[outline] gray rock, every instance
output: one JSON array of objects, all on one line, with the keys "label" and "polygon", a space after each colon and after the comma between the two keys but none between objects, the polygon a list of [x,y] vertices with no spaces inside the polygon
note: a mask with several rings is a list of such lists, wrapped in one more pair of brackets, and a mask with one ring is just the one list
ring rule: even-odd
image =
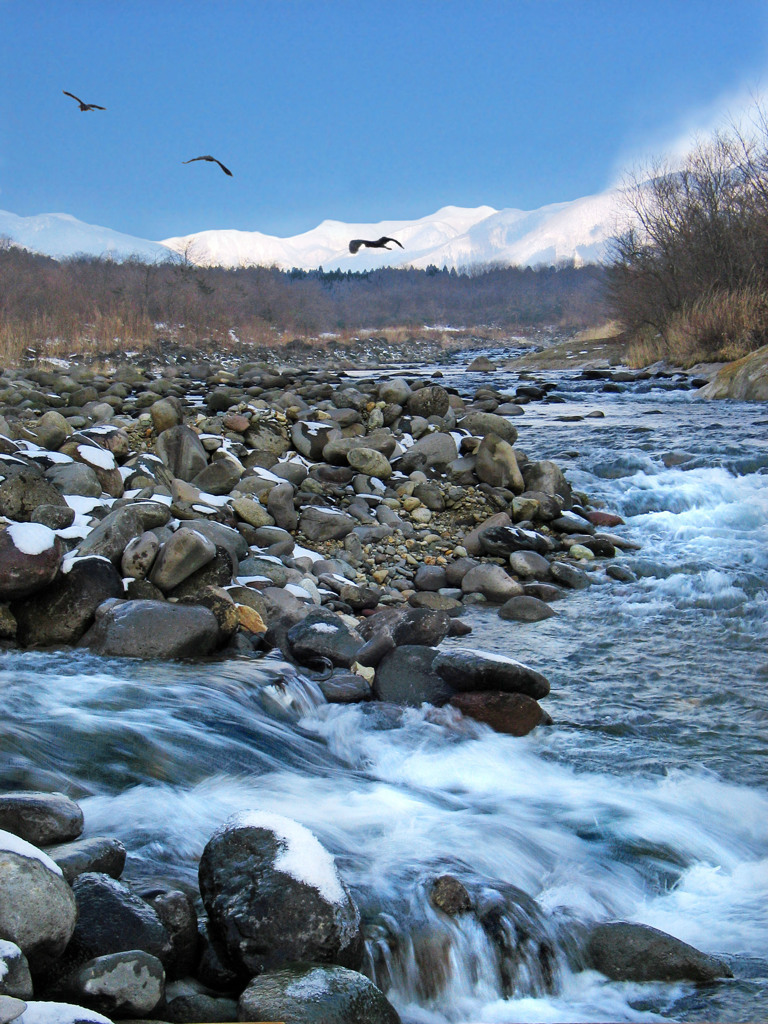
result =
[{"label": "gray rock", "polygon": [[186,425],[180,424],[163,431],[157,438],[155,450],[172,476],[187,481],[193,480],[208,464],[208,457],[197,433]]},{"label": "gray rock", "polygon": [[427,385],[412,392],[406,400],[405,407],[412,416],[421,416],[428,420],[430,416],[444,417],[450,406],[450,398],[448,392],[439,384]]},{"label": "gray rock", "polygon": [[503,567],[493,563],[484,563],[470,569],[462,578],[461,587],[463,594],[481,593],[488,601],[497,602],[503,602],[523,593],[522,587]]},{"label": "gray rock", "polygon": [[300,959],[358,968],[364,952],[359,912],[338,872],[333,858],[309,831],[295,821],[274,814],[247,811],[231,819],[211,837],[204,850],[199,865],[200,890],[207,913],[212,938],[235,968],[247,977]]},{"label": "gray rock", "polygon": [[446,682],[435,670],[433,666],[437,653],[436,648],[419,645],[402,645],[384,656],[377,666],[373,684],[374,695],[380,700],[402,705],[418,707],[424,702],[439,706],[446,704],[456,691],[455,687]]},{"label": "gray rock", "polygon": [[171,952],[165,963],[167,977],[171,979],[187,977],[195,973],[199,953],[198,918],[193,899],[189,894],[177,889],[161,887],[159,891],[153,888],[139,893],[154,910],[168,933],[171,943]]},{"label": "gray rock", "polygon": [[202,993],[179,995],[169,1000],[163,1011],[163,1020],[178,1024],[187,1024],[191,1022],[234,1022],[238,1021],[237,1004],[236,1000],[223,997],[215,997]]},{"label": "gray rock", "polygon": [[370,700],[372,696],[372,691],[369,683],[361,676],[352,672],[338,672],[325,679],[318,680],[318,685],[328,703],[357,703]]},{"label": "gray rock", "polygon": [[298,524],[298,516],[294,504],[294,497],[295,493],[293,485],[288,482],[277,485],[270,490],[267,499],[267,509],[275,524],[285,530],[295,531]]},{"label": "gray rock", "polygon": [[63,953],[74,931],[77,912],[73,893],[56,864],[36,847],[5,832],[0,832],[0,935],[17,945],[25,955],[32,971],[45,970]]},{"label": "gray rock", "polygon": [[509,556],[509,564],[513,573],[522,579],[527,580],[535,579],[540,580],[548,580],[552,574],[551,568],[552,564],[539,553],[527,550],[529,551],[513,551]]},{"label": "gray rock", "polygon": [[302,512],[299,523],[299,529],[309,541],[318,542],[342,538],[351,533],[356,524],[354,519],[346,514],[335,509],[316,506],[308,506]]},{"label": "gray rock", "polygon": [[556,582],[571,589],[583,589],[591,585],[591,581],[589,575],[581,569],[577,567],[558,560],[550,562],[550,570],[551,578]]},{"label": "gray rock", "polygon": [[248,550],[248,543],[238,530],[217,521],[198,518],[186,520],[185,526],[196,531],[209,539],[217,546],[223,546],[230,552],[234,568],[241,559],[247,556]]},{"label": "gray rock", "polygon": [[465,534],[461,542],[468,555],[473,556],[483,554],[483,549],[480,538],[483,533],[494,527],[511,527],[512,523],[510,516],[505,512],[500,512],[493,515]]},{"label": "gray rock", "polygon": [[554,615],[555,613],[546,602],[530,595],[515,596],[505,602],[499,610],[499,617],[505,620],[525,622],[534,622],[541,621]]},{"label": "gray rock", "polygon": [[191,482],[195,486],[204,492],[215,495],[227,495],[234,489],[244,473],[244,467],[232,457],[225,457],[214,460],[197,474]]},{"label": "gray rock", "polygon": [[116,565],[119,565],[124,551],[129,541],[143,533],[144,527],[141,517],[129,504],[111,511],[90,533],[78,546],[78,554],[82,556],[89,555],[100,555],[106,557]]},{"label": "gray rock", "polygon": [[35,426],[34,430],[37,437],[38,444],[42,447],[49,450],[58,450],[72,432],[72,428],[67,419],[55,410],[50,410],[43,415]]},{"label": "gray rock", "polygon": [[[19,946],[8,940],[0,939],[0,995],[15,997],[23,1000],[30,999],[33,994],[33,985],[28,962]],[[2,1007],[0,1004],[0,1021],[4,1020],[2,1013]]]},{"label": "gray rock", "polygon": [[165,977],[162,963],[156,957],[138,949],[98,956],[86,962],[67,979],[67,986],[75,997],[100,1012],[131,1017],[145,1016],[155,1009],[164,995]]},{"label": "gray rock", "polygon": [[625,566],[619,565],[609,565],[605,571],[608,576],[616,581],[625,583],[636,582],[637,578],[634,572]]},{"label": "gray rock", "polygon": [[324,658],[329,659],[334,666],[350,667],[355,660],[359,649],[362,645],[361,640],[346,625],[340,617],[326,610],[319,609],[310,613],[287,631],[286,638],[290,655],[301,664],[309,665]]},{"label": "gray rock", "polygon": [[611,922],[593,927],[588,936],[586,952],[588,965],[615,981],[691,981],[708,984],[719,978],[733,976],[731,969],[723,960],[704,953],[683,941],[650,926],[626,922]]},{"label": "gray rock", "polygon": [[65,529],[72,525],[75,519],[75,513],[73,509],[65,505],[60,505],[42,504],[33,511],[30,516],[30,522],[39,523],[48,527],[53,530]]},{"label": "gray rock", "polygon": [[62,843],[47,847],[45,852],[60,868],[66,881],[71,884],[78,876],[87,872],[96,872],[109,875],[114,878],[119,878],[122,873],[126,857],[125,847],[118,839],[109,837],[91,837],[72,842]]},{"label": "gray rock", "polygon": [[539,700],[550,692],[550,684],[542,674],[513,659],[459,647],[437,654],[433,663],[434,671],[457,692],[472,692],[482,690],[499,690],[506,693],[522,693]]},{"label": "gray rock", "polygon": [[149,409],[155,431],[159,434],[183,422],[183,407],[181,401],[172,395],[158,400]]},{"label": "gray rock", "polygon": [[102,486],[93,468],[82,463],[74,462],[63,464],[57,464],[46,470],[45,476],[60,495],[74,495],[92,497],[100,497],[102,493]]},{"label": "gray rock", "polygon": [[527,464],[522,470],[525,483],[526,491],[540,491],[551,496],[559,496],[563,501],[566,507],[570,505],[572,498],[571,488],[557,464],[548,460]]},{"label": "gray rock", "polygon": [[481,547],[484,552],[490,555],[503,558],[515,551],[534,551],[541,555],[545,555],[554,551],[554,543],[550,538],[537,531],[520,527],[499,525],[480,530],[479,538]]},{"label": "gray rock", "polygon": [[55,486],[47,480],[36,466],[4,465],[2,476],[5,478],[0,481],[0,515],[19,522],[28,522],[33,511],[42,504],[65,505],[65,501]]},{"label": "gray rock", "polygon": [[77,904],[78,917],[68,952],[81,960],[134,950],[142,950],[164,962],[172,952],[170,939],[155,910],[120,881],[101,873],[90,872],[78,875],[72,886]]},{"label": "gray rock", "polygon": [[336,423],[329,421],[308,421],[302,420],[293,424],[290,431],[293,444],[297,452],[313,462],[319,462],[323,457],[323,450],[325,445],[342,437],[341,430]]},{"label": "gray rock", "polygon": [[361,473],[383,480],[388,480],[392,472],[392,468],[388,459],[381,453],[371,448],[361,447],[351,449],[346,456],[351,467]]},{"label": "gray rock", "polygon": [[404,406],[412,392],[411,388],[407,381],[401,377],[396,377],[389,380],[385,380],[380,383],[378,390],[379,399],[384,402],[394,405]]},{"label": "gray rock", "polygon": [[101,556],[89,556],[74,561],[67,572],[60,573],[51,585],[28,598],[13,604],[13,612],[17,622],[17,641],[26,646],[51,646],[76,643],[93,623],[97,608],[107,599],[123,597],[123,586],[121,576],[110,561]]},{"label": "gray rock", "polygon": [[79,805],[62,793],[24,792],[0,793],[0,828],[17,836],[36,846],[41,846],[75,839],[83,832],[83,814]]},{"label": "gray rock", "polygon": [[437,565],[427,565],[422,563],[418,567],[414,576],[414,586],[419,590],[432,591],[436,592],[447,585],[447,580],[445,568]]},{"label": "gray rock", "polygon": [[398,461],[396,468],[405,473],[410,473],[416,470],[425,471],[444,467],[455,460],[458,454],[455,441],[451,433],[433,432],[425,435],[408,448]]},{"label": "gray rock", "polygon": [[63,552],[62,542],[53,531],[43,525],[26,522],[16,522],[0,528],[0,601],[17,600],[30,596],[48,586],[56,577]]},{"label": "gray rock", "polygon": [[128,542],[122,556],[121,563],[122,576],[137,579],[143,579],[148,576],[160,548],[160,541],[156,534],[150,531],[145,531],[144,533]]},{"label": "gray rock", "polygon": [[320,966],[313,964],[295,964],[285,969],[267,972],[252,980],[240,997],[238,1009],[240,1020],[280,1020],[286,1024],[400,1024],[399,1016],[382,992],[364,975],[340,966]]},{"label": "gray rock", "polygon": [[511,444],[493,433],[489,433],[483,439],[476,453],[475,471],[479,480],[483,481],[493,487],[507,488],[516,494],[522,493],[525,488],[523,477],[519,469],[514,449]]},{"label": "gray rock", "polygon": [[511,445],[515,444],[518,434],[517,429],[503,416],[491,412],[473,411],[467,413],[459,422],[459,426],[467,430],[472,434],[480,437],[484,437],[490,434],[494,434]]},{"label": "gray rock", "polygon": [[149,578],[151,582],[166,594],[197,570],[214,559],[216,552],[216,545],[201,533],[194,529],[181,527],[162,546],[154,562]]},{"label": "gray rock", "polygon": [[102,655],[130,657],[168,659],[199,657],[210,653],[218,643],[219,629],[216,617],[208,608],[191,605],[178,605],[152,600],[121,601],[104,612],[81,640],[79,646],[85,646]]}]

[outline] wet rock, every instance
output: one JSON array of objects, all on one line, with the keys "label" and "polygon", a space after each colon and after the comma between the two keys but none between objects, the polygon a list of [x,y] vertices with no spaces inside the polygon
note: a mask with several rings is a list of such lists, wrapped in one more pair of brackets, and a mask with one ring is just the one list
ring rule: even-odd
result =
[{"label": "wet rock", "polygon": [[550,565],[550,570],[551,578],[556,582],[571,589],[583,589],[591,585],[591,581],[587,573],[581,569],[561,561],[553,561]]},{"label": "wet rock", "polygon": [[531,595],[523,594],[511,598],[503,604],[498,613],[500,618],[505,620],[531,623],[541,621],[554,615],[555,613],[546,602]]},{"label": "wet rock", "polygon": [[17,836],[36,846],[43,846],[77,838],[83,832],[83,814],[81,808],[73,801],[62,793],[22,792],[0,794],[0,828]]},{"label": "wet rock", "polygon": [[372,689],[377,699],[401,705],[419,707],[424,702],[439,706],[446,704],[457,690],[436,672],[433,666],[437,653],[436,648],[419,645],[403,645],[385,655],[377,666]]},{"label": "wet rock", "polygon": [[171,951],[165,962],[167,977],[171,979],[187,977],[193,974],[197,963],[199,951],[198,920],[193,898],[185,892],[171,888],[155,888],[151,886],[142,890],[139,894],[155,911],[169,936],[171,944]]},{"label": "wet rock", "polygon": [[298,960],[310,960],[316,963],[333,963],[356,968],[362,963],[363,945],[359,913],[330,855],[305,827],[279,815],[252,811],[236,815],[212,836],[203,852],[199,868],[200,891],[209,917],[209,926],[214,943],[225,952],[226,959],[247,977]]},{"label": "wet rock", "polygon": [[180,1024],[197,1023],[207,1021],[221,1023],[238,1021],[237,1001],[233,999],[212,996],[204,993],[195,993],[171,998],[163,1010],[163,1020]]},{"label": "wet rock", "polygon": [[733,976],[730,967],[721,959],[704,953],[677,938],[647,925],[625,922],[611,922],[593,927],[588,936],[586,952],[588,965],[614,981],[691,981],[709,983],[721,978]]},{"label": "wet rock", "polygon": [[279,1019],[286,1024],[400,1024],[400,1017],[380,990],[364,975],[340,966],[323,967],[312,964],[295,964],[283,969],[270,971],[252,980],[240,997],[238,1009],[240,1020],[270,1020]]},{"label": "wet rock", "polygon": [[339,672],[332,674],[329,678],[319,680],[317,684],[328,703],[338,703],[342,704],[357,703],[370,700],[373,696],[370,684],[364,677],[354,672]]},{"label": "wet rock", "polygon": [[606,575],[617,581],[627,583],[632,582],[636,582],[637,578],[634,572],[625,566],[617,565],[609,565],[606,569]]},{"label": "wet rock", "polygon": [[51,529],[39,524],[24,522],[17,522],[0,528],[0,600],[16,600],[27,597],[44,588],[56,577],[63,552],[61,541]]},{"label": "wet rock", "polygon": [[112,1024],[112,1020],[105,1015],[75,1004],[48,1000],[27,1000],[23,1018],[19,1018],[19,1024],[76,1024]]},{"label": "wet rock", "polygon": [[572,500],[572,494],[570,486],[560,468],[554,462],[547,460],[531,463],[523,467],[523,475],[527,491],[540,491],[551,496],[558,496],[563,500],[565,507],[569,506]]},{"label": "wet rock", "polygon": [[122,873],[126,857],[125,847],[118,839],[110,837],[91,837],[72,842],[62,843],[47,847],[45,852],[60,868],[66,881],[71,884],[78,876],[87,872],[96,872],[109,875],[114,878],[119,878]]},{"label": "wet rock", "polygon": [[434,661],[434,671],[456,691],[500,690],[506,693],[522,693],[539,700],[549,693],[550,685],[546,678],[538,672],[513,659],[480,651],[457,647],[437,654]]},{"label": "wet rock", "polygon": [[199,606],[185,606],[150,600],[134,600],[119,603],[107,609],[81,640],[79,645],[88,647],[96,653],[111,656],[168,659],[200,657],[210,653],[216,646],[219,636],[219,627],[215,616],[209,609]]},{"label": "wet rock", "polygon": [[156,957],[138,949],[99,956],[88,961],[67,978],[66,986],[73,996],[97,1011],[121,1017],[134,1017],[146,1016],[158,1006],[164,994],[165,976],[162,963]]},{"label": "wet rock", "polygon": [[545,713],[536,700],[524,694],[495,691],[478,691],[474,692],[457,693],[450,701],[451,706],[455,707],[466,716],[490,726],[496,731],[520,737],[528,734],[539,724],[551,722],[549,716]]},{"label": "wet rock", "polygon": [[548,580],[552,574],[551,569],[551,563],[541,555],[534,551],[514,551],[509,556],[509,563],[511,570],[515,575],[524,580]]},{"label": "wet rock", "polygon": [[172,954],[170,939],[155,910],[120,881],[102,873],[88,872],[78,876],[71,887],[77,902],[78,918],[68,953],[81,960],[134,950],[142,950],[163,962]]},{"label": "wet rock", "polygon": [[63,953],[74,931],[77,912],[74,895],[55,863],[36,847],[8,832],[0,831],[0,935],[17,945],[23,952],[32,971],[45,970]]},{"label": "wet rock", "polygon": [[513,552],[522,551],[532,551],[544,556],[554,550],[554,543],[550,538],[537,531],[520,527],[499,525],[481,530],[479,537],[481,548],[484,553],[498,557],[506,557]]},{"label": "wet rock", "polygon": [[362,641],[351,632],[341,618],[328,611],[317,609],[288,630],[286,638],[291,656],[302,664],[311,664],[326,658],[335,666],[349,667],[354,661]]},{"label": "wet rock", "polygon": [[452,875],[446,874],[435,879],[431,887],[429,896],[431,904],[451,917],[459,914],[469,912],[472,908],[472,900],[465,886]]},{"label": "wet rock", "polygon": [[122,579],[112,563],[102,556],[82,557],[69,564],[48,587],[26,599],[14,603],[13,612],[17,622],[17,641],[24,646],[51,646],[76,643],[93,623],[97,608],[107,599],[123,597]]}]

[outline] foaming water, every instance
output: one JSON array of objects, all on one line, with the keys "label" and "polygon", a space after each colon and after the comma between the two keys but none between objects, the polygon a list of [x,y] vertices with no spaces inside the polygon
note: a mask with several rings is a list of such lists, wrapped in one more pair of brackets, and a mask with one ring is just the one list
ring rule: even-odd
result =
[{"label": "foaming water", "polygon": [[[116,834],[129,849],[128,876],[167,874],[194,883],[200,854],[212,831],[233,813],[252,808],[290,816],[310,828],[334,855],[362,910],[369,940],[367,972],[386,990],[408,1024],[509,1024],[513,1021],[759,1020],[768,1017],[765,953],[768,943],[767,655],[768,456],[756,409],[730,403],[709,405],[652,390],[608,396],[565,375],[561,385],[563,405],[532,404],[519,419],[520,447],[534,457],[562,460],[572,483],[627,520],[616,532],[642,546],[616,555],[636,576],[635,583],[617,583],[589,565],[595,585],[553,604],[554,617],[535,624],[504,623],[491,608],[468,608],[472,646],[518,658],[545,673],[553,686],[546,705],[556,723],[521,739],[500,735],[449,710],[326,705],[315,683],[275,658],[174,665],[95,658],[83,651],[1,654],[0,786],[67,790],[83,803],[88,834]],[[737,978],[717,986],[616,984],[579,967],[580,928],[611,917],[645,922],[729,959]],[[448,872],[462,880],[485,915],[450,918],[432,908],[428,894],[434,878]],[[571,417],[600,407],[605,416],[574,421]],[[520,954],[513,960],[503,950],[516,944]]]}]

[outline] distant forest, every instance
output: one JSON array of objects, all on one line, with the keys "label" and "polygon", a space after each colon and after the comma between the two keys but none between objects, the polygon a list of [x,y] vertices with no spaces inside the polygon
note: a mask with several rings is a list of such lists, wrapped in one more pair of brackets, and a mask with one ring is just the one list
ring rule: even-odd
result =
[{"label": "distant forest", "polygon": [[424,270],[386,268],[368,272],[310,271],[255,267],[233,269],[198,267],[180,258],[154,263],[83,256],[58,261],[26,251],[6,240],[0,246],[0,353],[11,359],[27,346],[102,347],[108,350],[151,343],[164,334],[184,343],[236,341],[279,345],[296,337],[313,338],[332,334],[349,337],[358,331],[437,325],[465,328],[484,327],[518,330],[537,326],[576,329],[593,324],[603,313],[602,298],[605,270],[595,265],[576,267],[570,264],[535,269],[488,266],[459,271],[429,267]]}]

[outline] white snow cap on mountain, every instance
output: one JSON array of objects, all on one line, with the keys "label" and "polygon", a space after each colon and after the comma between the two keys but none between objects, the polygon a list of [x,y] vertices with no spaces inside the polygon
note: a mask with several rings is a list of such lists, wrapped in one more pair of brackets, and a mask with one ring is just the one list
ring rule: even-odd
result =
[{"label": "white snow cap on mountain", "polygon": [[[195,264],[234,267],[254,265],[276,266],[282,269],[368,270],[386,266],[426,268],[430,265],[458,268],[487,264],[534,266],[570,260],[580,263],[596,262],[604,256],[610,239],[628,224],[628,216],[622,209],[617,190],[528,211],[509,209],[444,207],[433,214],[414,220],[391,220],[365,224],[326,220],[311,230],[285,239],[259,232],[228,229],[204,231],[154,242],[89,225],[61,213],[22,218],[0,211],[0,233],[28,248],[57,257],[83,253],[156,259],[176,253]],[[384,234],[398,239],[404,249],[362,249],[354,256],[347,246],[352,238],[378,238]]]}]

